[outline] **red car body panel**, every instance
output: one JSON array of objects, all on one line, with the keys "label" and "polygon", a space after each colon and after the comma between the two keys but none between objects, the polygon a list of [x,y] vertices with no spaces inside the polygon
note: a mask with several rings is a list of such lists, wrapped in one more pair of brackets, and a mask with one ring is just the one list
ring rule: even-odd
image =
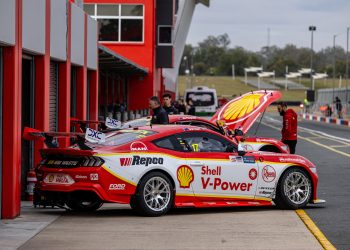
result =
[{"label": "red car body panel", "polygon": [[247,132],[255,121],[264,111],[271,103],[281,98],[281,93],[278,91],[265,90],[256,91],[247,93],[232,100],[227,103],[219,110],[218,110],[210,120],[213,123],[219,120],[225,121],[226,126],[227,126],[232,130],[239,128],[245,133]]}]

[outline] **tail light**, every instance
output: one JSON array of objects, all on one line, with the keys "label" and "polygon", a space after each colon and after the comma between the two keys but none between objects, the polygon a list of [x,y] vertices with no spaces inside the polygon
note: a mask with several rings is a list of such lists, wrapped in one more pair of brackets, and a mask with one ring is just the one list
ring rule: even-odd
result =
[{"label": "tail light", "polygon": [[105,161],[101,158],[100,157],[86,156],[84,161],[82,162],[81,166],[96,166],[94,167],[102,166],[104,162]]}]

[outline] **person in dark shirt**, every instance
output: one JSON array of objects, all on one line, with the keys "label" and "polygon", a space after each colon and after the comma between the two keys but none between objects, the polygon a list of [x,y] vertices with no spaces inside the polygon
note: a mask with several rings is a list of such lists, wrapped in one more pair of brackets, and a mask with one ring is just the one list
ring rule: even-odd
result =
[{"label": "person in dark shirt", "polygon": [[195,109],[192,99],[189,99],[188,102],[188,115],[195,115]]},{"label": "person in dark shirt", "polygon": [[184,101],[183,99],[179,99],[178,102],[178,108],[179,114],[187,114],[186,110],[186,106]]},{"label": "person in dark shirt", "polygon": [[337,95],[335,98],[335,108],[337,112],[339,119],[342,119],[343,118],[342,113],[342,104],[340,99]]},{"label": "person in dark shirt", "polygon": [[154,96],[150,98],[149,103],[149,107],[152,109],[153,113],[151,121],[151,124],[169,124],[169,120],[168,113],[161,107],[159,98],[156,96]]},{"label": "person in dark shirt", "polygon": [[172,103],[171,95],[169,94],[164,94],[163,97],[163,106],[164,110],[168,113],[168,115],[178,114],[178,110],[176,109]]}]

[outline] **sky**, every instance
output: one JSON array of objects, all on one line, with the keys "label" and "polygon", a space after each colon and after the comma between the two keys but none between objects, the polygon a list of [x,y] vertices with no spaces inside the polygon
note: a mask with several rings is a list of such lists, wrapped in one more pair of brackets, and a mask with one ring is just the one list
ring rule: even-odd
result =
[{"label": "sky", "polygon": [[210,0],[210,7],[208,8],[201,4],[197,5],[192,21],[187,40],[187,43],[195,45],[199,42],[203,40],[209,35],[218,35],[227,33],[232,41],[230,47],[241,46],[252,51],[259,51],[261,47],[268,45],[268,29],[270,29],[270,46],[275,45],[282,47],[288,44],[294,44],[300,47],[311,47],[311,33],[308,29],[310,25],[316,26],[317,30],[314,33],[314,50],[318,51],[328,46],[333,46],[333,36],[337,34],[336,41],[336,45],[341,46],[346,50],[346,33],[347,27],[350,27],[350,0]]}]

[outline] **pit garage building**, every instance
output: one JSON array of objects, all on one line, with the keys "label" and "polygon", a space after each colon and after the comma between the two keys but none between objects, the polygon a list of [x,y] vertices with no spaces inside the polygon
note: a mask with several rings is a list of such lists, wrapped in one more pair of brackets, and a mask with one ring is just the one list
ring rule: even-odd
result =
[{"label": "pit garage building", "polygon": [[[116,103],[124,103],[130,116],[148,114],[148,98],[153,95],[161,96],[165,91],[175,94],[178,69],[195,6],[199,3],[209,6],[209,1],[187,0],[89,0],[0,0],[0,169],[0,200],[1,218],[14,218],[20,214],[21,200],[26,199],[26,173],[40,161],[39,150],[44,144],[22,141],[23,128],[29,126],[40,130],[69,132],[71,128],[70,123],[71,117],[87,120],[95,120],[108,116],[108,107]],[[61,141],[59,146],[69,146],[69,140]]]}]

